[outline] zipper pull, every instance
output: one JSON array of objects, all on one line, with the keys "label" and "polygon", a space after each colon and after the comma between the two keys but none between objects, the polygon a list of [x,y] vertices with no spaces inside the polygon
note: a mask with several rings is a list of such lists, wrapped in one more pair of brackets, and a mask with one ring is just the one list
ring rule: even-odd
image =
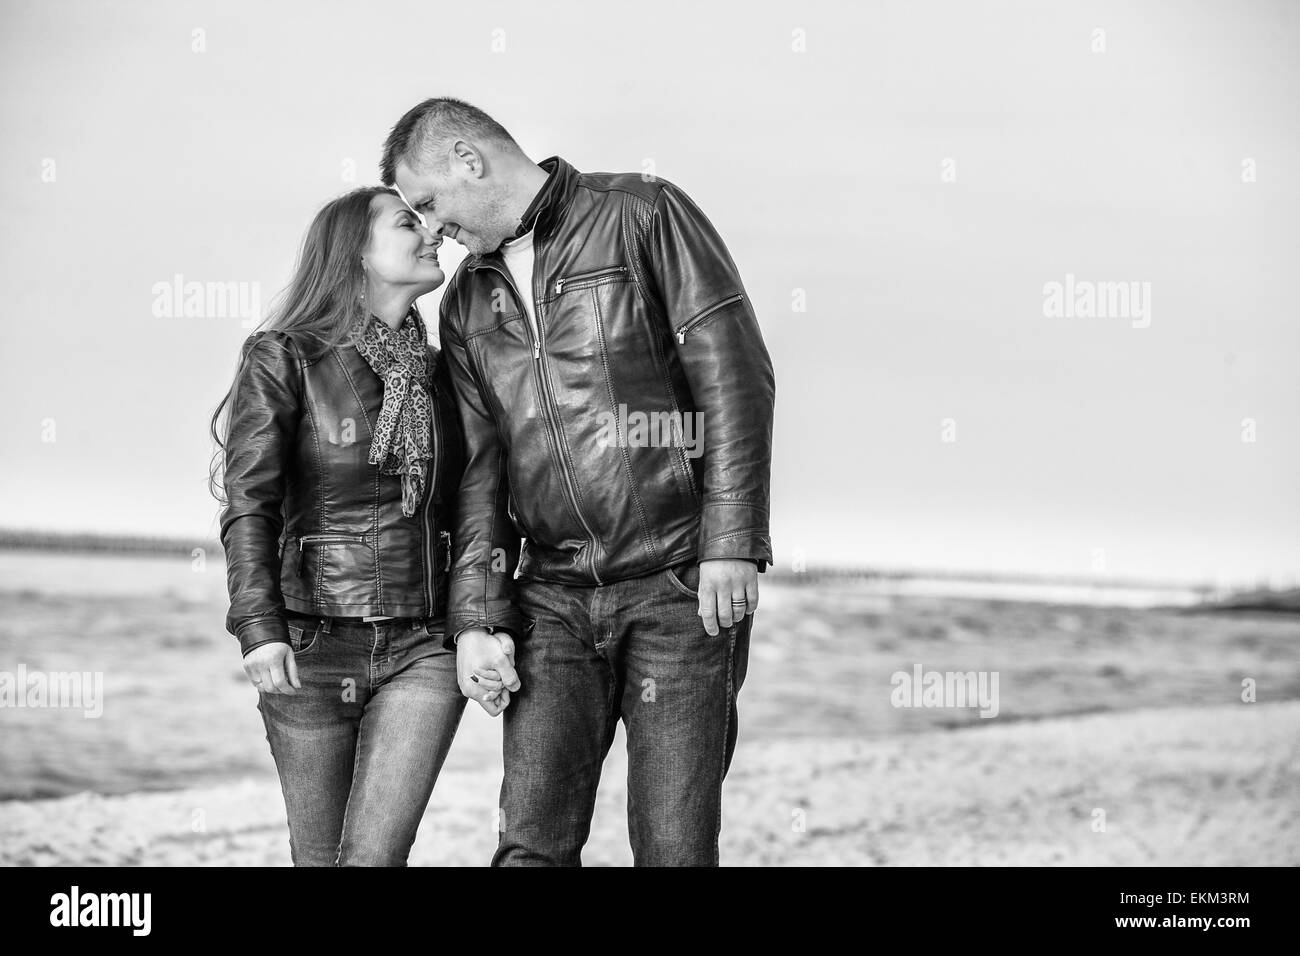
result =
[{"label": "zipper pull", "polygon": [[304,546],[301,538],[300,537],[298,546],[299,554],[297,571],[297,575],[300,579],[305,576],[305,561]]},{"label": "zipper pull", "polygon": [[534,360],[540,360],[540,340],[535,342],[534,349]]},{"label": "zipper pull", "polygon": [[675,334],[679,343],[680,344],[685,344],[686,331],[687,330],[683,329]]},{"label": "zipper pull", "polygon": [[559,295],[562,291],[562,288],[564,280],[562,278],[556,280],[555,287],[555,293]]}]

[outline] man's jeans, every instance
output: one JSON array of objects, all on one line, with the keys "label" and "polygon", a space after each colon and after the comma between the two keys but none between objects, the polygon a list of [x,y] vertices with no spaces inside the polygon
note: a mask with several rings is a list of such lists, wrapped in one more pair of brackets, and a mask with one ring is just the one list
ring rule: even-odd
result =
[{"label": "man's jeans", "polygon": [[636,865],[718,865],[722,782],[730,763],[737,736],[736,697],[745,675],[752,618],[708,636],[698,615],[698,566],[693,563],[643,577],[596,587],[566,586],[522,579],[516,582],[519,608],[530,625],[516,643],[516,666],[522,686],[504,713],[504,772],[499,843],[492,865],[578,865],[588,835],[601,768],[621,717],[627,731],[629,832]]},{"label": "man's jeans", "polygon": [[259,694],[259,704],[285,797],[293,864],[297,866],[404,866],[433,787],[467,703],[457,684],[455,654],[442,647],[442,621],[433,627],[409,619],[369,623],[289,615],[287,619],[302,686],[294,696]]}]

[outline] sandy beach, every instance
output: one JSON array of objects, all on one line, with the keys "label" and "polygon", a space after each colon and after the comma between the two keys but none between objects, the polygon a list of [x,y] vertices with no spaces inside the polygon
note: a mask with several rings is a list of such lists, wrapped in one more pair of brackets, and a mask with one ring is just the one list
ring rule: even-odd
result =
[{"label": "sandy beach", "polygon": [[[1187,710],[1152,710],[929,732],[898,740],[773,741],[742,746],[725,791],[723,865],[1296,865],[1300,854],[1300,702]],[[87,795],[0,805],[0,863],[7,865],[289,865],[287,834],[280,792],[273,780],[247,780],[232,785],[120,796]],[[454,769],[441,777],[411,856],[412,865],[485,865],[495,844],[496,769]],[[629,865],[623,812],[625,761],[618,741],[608,760],[586,865]],[[1105,832],[1095,829],[1098,809],[1105,812]]]},{"label": "sandy beach", "polygon": [[[1206,612],[880,593],[855,584],[766,582],[740,704],[740,744],[725,790],[723,862],[736,865],[1131,864],[1247,865],[1300,863],[1300,618],[1284,614]],[[264,731],[232,637],[223,631],[224,577],[220,564],[76,557],[78,593],[49,591],[47,560],[0,555],[0,578],[12,583],[0,623],[0,670],[93,671],[103,677],[103,713],[95,720],[74,709],[0,708],[0,865],[278,865],[290,862],[284,810]],[[410,858],[418,865],[484,865],[495,847],[501,724],[469,706]],[[973,707],[899,708],[892,699],[892,676],[918,668],[999,675],[998,716],[985,720]],[[626,835],[623,738],[620,730],[604,772],[587,864],[630,864]],[[1253,682],[1258,703],[1242,702],[1243,681]]]}]

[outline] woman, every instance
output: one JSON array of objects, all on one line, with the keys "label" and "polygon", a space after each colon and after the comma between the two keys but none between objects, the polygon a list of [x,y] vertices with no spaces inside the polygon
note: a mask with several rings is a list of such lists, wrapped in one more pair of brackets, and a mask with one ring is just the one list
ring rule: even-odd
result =
[{"label": "woman", "polygon": [[[403,865],[466,704],[457,683],[454,647],[443,645],[452,509],[463,462],[460,427],[449,388],[414,301],[444,283],[436,252],[441,244],[392,189],[360,188],[324,206],[310,227],[292,280],[268,329],[247,341],[233,386],[213,416],[212,433],[224,453],[222,534],[231,604],[226,627],[240,639],[246,673],[259,691],[259,707],[283,788],[294,865]],[[228,412],[223,441],[218,422]],[[505,703],[485,702],[490,713]]]}]

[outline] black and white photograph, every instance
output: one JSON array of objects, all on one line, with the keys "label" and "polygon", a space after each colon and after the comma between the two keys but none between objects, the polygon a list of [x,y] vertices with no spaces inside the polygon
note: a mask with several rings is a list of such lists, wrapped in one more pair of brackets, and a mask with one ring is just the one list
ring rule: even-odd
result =
[{"label": "black and white photograph", "polygon": [[[1132,881],[1087,914],[1106,925],[1248,929],[1251,901],[1224,874],[1300,864],[1300,323],[1293,282],[1300,255],[1300,5],[1284,0],[1083,2],[557,2],[0,0],[4,316],[0,327],[0,867],[15,869],[386,867],[1092,868],[1203,868],[1206,877]],[[144,926],[148,919],[71,878],[36,920],[54,927]]]}]

